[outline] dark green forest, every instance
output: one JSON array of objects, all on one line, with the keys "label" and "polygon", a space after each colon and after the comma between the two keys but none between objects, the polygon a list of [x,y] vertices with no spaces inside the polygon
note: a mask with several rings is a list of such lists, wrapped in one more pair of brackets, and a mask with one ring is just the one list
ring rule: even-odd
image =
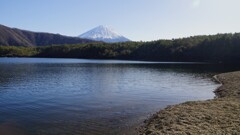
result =
[{"label": "dark green forest", "polygon": [[113,59],[136,60],[159,61],[187,61],[207,62],[220,63],[240,63],[240,33],[236,33],[234,34],[222,34],[202,36],[196,36],[185,38],[176,39],[168,40],[160,40],[148,42],[136,42],[114,43],[111,44],[107,43],[96,43],[76,44],[72,45],[68,44],[62,45],[55,45],[36,47],[28,47],[6,46],[0,46],[0,57],[38,57],[61,58],[75,58],[98,59]]}]

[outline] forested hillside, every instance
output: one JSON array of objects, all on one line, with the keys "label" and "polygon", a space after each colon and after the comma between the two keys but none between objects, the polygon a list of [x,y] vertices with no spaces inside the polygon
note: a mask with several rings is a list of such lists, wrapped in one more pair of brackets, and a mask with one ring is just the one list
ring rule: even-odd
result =
[{"label": "forested hillside", "polygon": [[14,28],[10,28],[2,25],[0,25],[0,45],[3,46],[42,46],[56,44],[77,44],[93,42],[92,40],[84,39],[76,37],[72,37],[64,36],[59,34],[55,34],[38,32],[34,32],[23,30],[18,29]]},{"label": "forested hillside", "polygon": [[223,63],[227,63],[231,62],[240,63],[240,33],[236,33],[234,34],[221,34],[205,36],[197,36],[186,38],[167,40],[160,40],[149,42],[136,42],[116,43],[112,44],[102,43],[74,44],[76,45],[62,45],[39,47],[0,47],[0,56],[19,56],[42,57],[48,57],[71,58],[78,58],[101,59],[117,59],[138,60],[161,61],[198,61]]}]

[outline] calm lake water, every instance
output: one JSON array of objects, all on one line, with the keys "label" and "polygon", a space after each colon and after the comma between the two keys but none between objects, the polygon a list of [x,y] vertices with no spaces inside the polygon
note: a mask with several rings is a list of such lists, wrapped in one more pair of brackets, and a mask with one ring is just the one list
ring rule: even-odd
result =
[{"label": "calm lake water", "polygon": [[161,63],[147,62],[127,61],[105,60],[62,59],[28,58],[0,58],[0,133],[8,133],[12,135],[53,135],[100,134],[122,134],[127,133],[133,130],[135,126],[139,124],[151,114],[166,106],[192,100],[202,100],[214,98],[213,90],[220,86],[212,81],[211,76],[219,72],[235,70],[238,68],[221,67],[214,65],[195,63]]}]

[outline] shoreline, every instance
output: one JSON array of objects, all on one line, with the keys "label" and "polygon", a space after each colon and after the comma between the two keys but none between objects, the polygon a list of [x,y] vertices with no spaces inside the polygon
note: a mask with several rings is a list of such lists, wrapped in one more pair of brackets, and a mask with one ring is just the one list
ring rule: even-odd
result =
[{"label": "shoreline", "polygon": [[240,119],[240,82],[240,71],[232,72],[220,74],[213,77],[217,82],[221,84],[214,92],[216,96],[214,99],[207,100],[203,101],[188,101],[180,104],[174,105],[169,106],[157,112],[148,119],[144,121],[144,125],[140,127],[138,131],[140,135],[173,134],[189,135],[194,134],[206,134],[204,135],[213,134],[238,134],[240,131],[240,125],[239,127]]}]

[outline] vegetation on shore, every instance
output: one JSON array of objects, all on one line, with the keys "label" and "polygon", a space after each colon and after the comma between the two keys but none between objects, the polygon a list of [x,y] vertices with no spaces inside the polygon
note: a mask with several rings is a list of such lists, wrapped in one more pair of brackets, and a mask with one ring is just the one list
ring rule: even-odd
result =
[{"label": "vegetation on shore", "polygon": [[39,53],[37,48],[33,47],[25,47],[9,46],[0,46],[0,57],[30,57],[34,56]]},{"label": "vegetation on shore", "polygon": [[215,92],[217,96],[215,99],[205,101],[201,101],[187,102],[177,105],[170,106],[156,113],[152,117],[145,121],[145,125],[140,129],[140,134],[146,135],[167,134],[173,134],[190,135],[195,134],[214,135],[212,134],[220,135],[224,135],[229,134],[236,135],[240,133],[240,129],[239,125],[240,121],[240,82],[239,84],[240,76],[240,72],[234,72],[230,73],[226,73],[217,75],[218,80],[222,83],[222,86],[218,88]]},{"label": "vegetation on shore", "polygon": [[186,38],[167,40],[160,40],[149,42],[135,42],[115,43],[109,44],[100,42],[96,43],[76,44],[72,45],[68,44],[64,45],[56,45],[37,47],[27,47],[5,46],[0,46],[0,57],[44,57],[67,58],[78,58],[101,59],[115,59],[138,60],[161,61],[196,61],[222,63],[239,63],[240,55],[240,33],[236,33],[234,34],[221,34],[205,36],[197,36]]}]

